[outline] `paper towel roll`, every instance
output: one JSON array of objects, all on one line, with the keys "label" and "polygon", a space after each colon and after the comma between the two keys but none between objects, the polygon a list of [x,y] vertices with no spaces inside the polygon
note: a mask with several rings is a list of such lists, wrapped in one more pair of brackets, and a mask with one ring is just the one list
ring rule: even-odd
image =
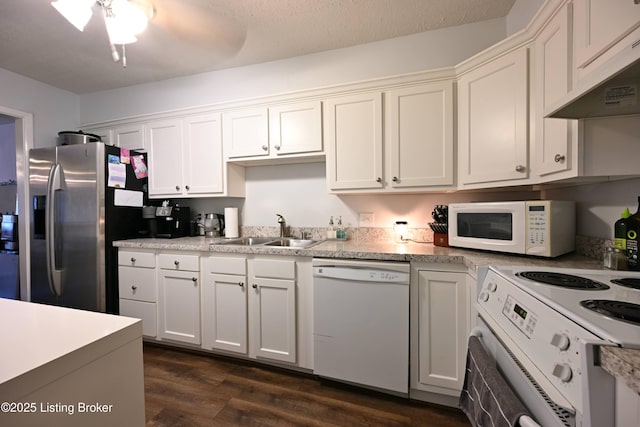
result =
[{"label": "paper towel roll", "polygon": [[224,208],[225,228],[225,238],[235,238],[239,237],[238,228],[238,209],[234,207]]}]

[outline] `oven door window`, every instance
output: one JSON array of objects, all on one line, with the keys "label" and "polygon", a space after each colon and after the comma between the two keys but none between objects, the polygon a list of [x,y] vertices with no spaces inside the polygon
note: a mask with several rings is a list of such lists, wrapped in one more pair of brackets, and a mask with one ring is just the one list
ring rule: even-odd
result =
[{"label": "oven door window", "polygon": [[505,241],[513,241],[513,214],[506,212],[501,213],[495,212],[489,212],[487,213],[458,213],[457,218],[457,235],[461,237],[465,237]]}]

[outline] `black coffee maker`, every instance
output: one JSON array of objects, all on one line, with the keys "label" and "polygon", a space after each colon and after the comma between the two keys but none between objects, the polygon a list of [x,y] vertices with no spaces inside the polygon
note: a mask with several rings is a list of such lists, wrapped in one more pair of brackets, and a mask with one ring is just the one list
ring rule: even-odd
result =
[{"label": "black coffee maker", "polygon": [[185,237],[190,235],[190,208],[182,206],[170,206],[163,204],[164,205],[155,209],[155,237],[160,238],[170,238]]},{"label": "black coffee maker", "polygon": [[144,222],[146,225],[146,233],[148,237],[155,238],[157,234],[157,225],[156,212],[157,206],[143,206],[142,211],[142,215]]}]

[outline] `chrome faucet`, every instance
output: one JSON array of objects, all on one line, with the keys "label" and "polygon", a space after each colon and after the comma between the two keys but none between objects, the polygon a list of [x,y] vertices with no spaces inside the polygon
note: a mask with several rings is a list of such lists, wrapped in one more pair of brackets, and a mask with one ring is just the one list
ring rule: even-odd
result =
[{"label": "chrome faucet", "polygon": [[279,223],[280,227],[280,237],[283,238],[285,237],[286,222],[283,216],[279,214],[276,214],[278,218],[277,222]]}]

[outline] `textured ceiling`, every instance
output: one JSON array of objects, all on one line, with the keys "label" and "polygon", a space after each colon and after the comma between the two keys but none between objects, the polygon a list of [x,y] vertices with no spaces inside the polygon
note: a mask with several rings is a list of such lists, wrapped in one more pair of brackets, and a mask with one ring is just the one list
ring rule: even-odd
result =
[{"label": "textured ceiling", "polygon": [[127,46],[127,69],[112,61],[103,21],[96,4],[94,16],[82,34],[66,21],[50,4],[50,0],[0,0],[0,67],[51,85],[77,93],[87,93],[220,69],[252,64],[340,48],[432,30],[506,16],[515,0],[151,0],[156,11],[148,29],[140,36],[138,42]]}]

